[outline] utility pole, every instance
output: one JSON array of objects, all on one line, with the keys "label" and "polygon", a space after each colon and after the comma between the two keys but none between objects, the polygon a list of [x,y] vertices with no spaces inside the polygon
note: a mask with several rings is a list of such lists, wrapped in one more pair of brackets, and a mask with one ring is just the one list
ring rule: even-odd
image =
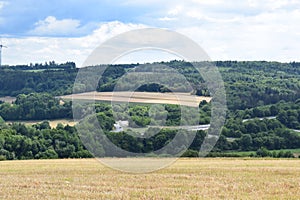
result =
[{"label": "utility pole", "polygon": [[2,65],[2,48],[5,48],[3,47],[8,48],[6,46],[2,45],[2,43],[1,41],[0,48],[0,68]]}]

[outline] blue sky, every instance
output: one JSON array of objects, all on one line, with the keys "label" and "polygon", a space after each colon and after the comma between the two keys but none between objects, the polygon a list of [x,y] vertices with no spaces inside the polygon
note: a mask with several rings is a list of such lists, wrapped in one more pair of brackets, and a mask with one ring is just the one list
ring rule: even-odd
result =
[{"label": "blue sky", "polygon": [[[141,3],[132,1],[127,1],[129,2],[118,0],[111,1],[105,0],[50,0],[52,1],[46,0],[2,0],[0,4],[2,8],[0,14],[1,21],[0,26],[1,34],[4,35],[17,37],[32,36],[42,36],[77,37],[89,35],[94,30],[98,28],[99,24],[114,21],[119,21],[123,23],[145,23],[151,26],[157,26],[159,21],[158,18],[164,16],[162,10],[166,9],[166,5],[162,4]],[[49,16],[54,17],[57,21],[68,20],[69,22],[73,21],[79,23],[75,32],[70,31],[61,33],[57,32],[50,32],[45,33],[33,32],[36,27],[38,27],[38,23],[46,20]]]},{"label": "blue sky", "polygon": [[104,0],[22,0],[0,0],[0,35],[4,44],[10,48],[3,49],[3,64],[24,64],[54,60],[58,62],[74,61],[80,66],[93,49],[106,40],[123,32],[146,27],[154,27],[165,28],[179,32],[189,37],[202,46],[213,60],[267,60],[288,62],[293,61],[299,61],[300,43],[300,2],[296,0],[245,0],[241,1],[231,0],[188,0],[184,1],[176,0],[167,0],[163,1],[155,0],[116,0],[112,1]]},{"label": "blue sky", "polygon": [[[57,0],[38,0],[40,1],[32,0],[12,0],[10,1],[2,1],[2,7],[0,14],[2,21],[0,25],[1,34],[4,34],[16,36],[32,36],[36,35],[43,36],[58,36],[62,37],[77,36],[84,36],[90,33],[97,28],[97,24],[112,21],[121,21],[125,23],[135,23],[139,21],[139,16],[146,12],[151,12],[150,10],[156,7],[150,7],[140,6],[121,4],[122,1],[76,0],[63,0],[65,1]],[[45,20],[50,16],[54,17],[59,21],[61,20],[78,21],[77,32],[61,33],[52,32],[41,34],[37,32],[32,32],[33,29],[38,26],[37,23]]]}]

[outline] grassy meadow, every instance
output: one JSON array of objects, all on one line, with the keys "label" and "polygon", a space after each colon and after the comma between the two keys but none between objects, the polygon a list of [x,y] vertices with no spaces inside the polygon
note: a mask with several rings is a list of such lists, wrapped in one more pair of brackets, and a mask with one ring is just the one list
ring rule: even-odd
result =
[{"label": "grassy meadow", "polygon": [[201,158],[195,158],[193,159],[179,159],[172,165],[161,170],[150,173],[142,174],[131,174],[113,170],[104,166],[94,159],[37,160],[0,161],[0,199],[300,199],[300,159],[257,159],[209,158],[205,159]]}]

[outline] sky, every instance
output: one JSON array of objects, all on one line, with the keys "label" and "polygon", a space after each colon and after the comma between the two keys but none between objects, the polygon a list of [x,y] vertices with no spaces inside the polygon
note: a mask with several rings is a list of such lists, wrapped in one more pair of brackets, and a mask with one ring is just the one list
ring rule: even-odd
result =
[{"label": "sky", "polygon": [[[168,29],[183,34],[193,40],[203,48],[212,60],[260,60],[285,62],[300,61],[300,0],[184,0],[110,0],[37,0],[0,0],[0,36],[3,44],[9,48],[2,48],[2,64],[11,65],[35,63],[43,63],[49,61],[54,61],[58,63],[73,61],[79,68],[95,48],[107,40],[124,32],[148,27]],[[157,59],[172,59],[174,56],[160,53],[161,57],[150,55],[146,52],[122,59],[116,62],[131,62],[144,60],[148,62]]]}]

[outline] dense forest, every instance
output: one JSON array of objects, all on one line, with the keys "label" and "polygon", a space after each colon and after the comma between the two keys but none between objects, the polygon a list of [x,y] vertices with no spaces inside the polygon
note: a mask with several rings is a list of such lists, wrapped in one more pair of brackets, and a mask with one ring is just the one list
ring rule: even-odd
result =
[{"label": "dense forest", "polygon": [[27,95],[23,94],[18,95],[14,103],[12,104],[8,103],[4,103],[4,102],[0,104],[0,116],[5,120],[38,120],[51,119],[70,118],[72,117],[71,102],[65,102],[61,106],[60,101],[58,98],[55,98],[49,94],[44,94],[32,93]]},{"label": "dense forest", "polygon": [[[94,105],[97,111],[96,116],[103,132],[97,132],[89,131],[92,124],[91,120],[83,121],[80,125],[80,129],[85,131],[85,135],[80,135],[74,127],[59,125],[55,128],[51,128],[47,121],[31,126],[26,126],[20,123],[5,124],[4,120],[0,119],[0,159],[7,159],[69,158],[99,156],[116,156],[115,152],[105,148],[98,139],[105,135],[113,143],[117,146],[123,149],[131,152],[140,153],[150,156],[156,156],[152,152],[162,147],[170,142],[178,132],[178,129],[166,128],[160,129],[157,134],[151,135],[151,131],[156,132],[155,128],[150,128],[146,133],[152,136],[145,138],[135,136],[137,129],[132,128],[121,132],[112,132],[113,126],[115,122],[113,117],[111,108],[109,104],[102,103]],[[239,156],[239,154],[232,152],[245,151],[257,151],[253,156],[293,157],[292,153],[288,151],[279,151],[278,153],[269,150],[279,150],[300,148],[300,135],[292,131],[276,119],[252,119],[244,122],[240,119],[235,119],[231,118],[227,122],[217,143],[213,150],[208,156]],[[194,132],[195,138],[183,156],[197,156],[200,147],[203,142],[207,132],[199,130]],[[132,113],[132,110],[143,109],[140,105],[133,105],[129,110],[129,114],[139,117],[140,113]],[[86,150],[96,146],[98,148],[93,155]],[[191,132],[181,131],[182,137],[186,137]],[[82,143],[83,140],[85,145],[92,145],[85,147]],[[173,148],[183,148],[175,145]],[[88,143],[84,140],[88,137]],[[165,152],[166,157],[169,152]],[[172,118],[177,115],[169,116]]]},{"label": "dense forest", "polygon": [[[71,101],[62,101],[58,96],[74,92],[101,91],[112,91],[122,76],[131,72],[149,72],[163,64],[172,69],[163,69],[167,74],[175,70],[184,75],[193,88],[191,89],[172,80],[170,85],[162,85],[154,83],[145,84],[138,88],[139,91],[160,92],[188,92],[198,95],[209,96],[210,94],[203,80],[191,63],[180,61],[172,61],[145,65],[134,64],[130,65],[115,65],[88,67],[82,70],[88,77],[99,82],[96,87],[83,79],[74,85],[74,81],[79,70],[74,63],[57,64],[53,62],[20,66],[8,66],[0,69],[0,96],[13,96],[17,99],[11,104],[0,101],[0,159],[67,158],[77,157],[108,156],[115,155],[100,144],[96,144],[99,148],[95,156],[88,152],[89,147],[82,144],[82,138],[75,127],[59,125],[55,128],[51,128],[46,120],[72,118],[72,105]],[[289,149],[300,149],[300,63],[283,63],[259,61],[255,62],[218,61],[214,63],[218,68],[224,80],[227,98],[228,113],[227,118],[220,137],[212,152],[207,156],[240,156],[239,152],[251,152],[250,156],[293,157]],[[179,131],[185,138],[189,131],[171,128],[180,125],[180,105],[162,105],[162,110],[158,120],[153,121],[149,113],[151,106],[146,104],[131,104],[128,108],[120,104],[112,108],[110,104],[97,102],[93,107],[95,107],[96,115],[105,136],[116,145],[131,152],[142,153],[148,153],[152,157],[151,152],[160,148],[169,143]],[[194,131],[195,139],[182,156],[196,156],[207,133],[205,130]],[[199,115],[190,117],[200,124],[210,124],[211,103],[201,102],[199,106]],[[120,132],[113,132],[115,120],[129,120],[129,128]],[[9,124],[4,122],[15,120],[45,120],[39,124],[28,126],[18,122]],[[135,78],[135,82],[123,81],[119,90],[126,90],[134,84],[142,83],[142,78]],[[153,132],[159,133],[148,138],[134,137],[139,134],[138,130],[150,126],[146,134]],[[81,122],[80,126],[90,135],[85,137],[94,138],[93,133],[89,133],[90,121]],[[89,104],[78,109],[84,117]],[[159,131],[155,130],[161,123],[165,125]],[[104,73],[98,81],[97,72]],[[170,77],[166,77],[164,81],[168,82]],[[192,63],[195,65],[204,63]]]},{"label": "dense forest", "polygon": [[41,93],[50,93],[55,95],[59,95],[68,94],[72,93],[72,89],[73,85],[78,69],[76,69],[75,64],[69,62],[65,64],[55,64],[55,62],[49,62],[51,63],[39,64],[24,65],[1,67],[0,70],[0,96],[16,96],[20,94]]},{"label": "dense forest", "polygon": [[[147,72],[155,70],[155,66],[165,65],[172,69],[176,70],[180,74],[184,75],[193,88],[190,92],[199,95],[210,96],[209,92],[202,78],[193,65],[200,65],[204,63],[190,63],[182,61],[171,61],[169,62],[156,63],[149,65],[141,65],[137,64],[125,65],[117,65],[86,67],[82,73],[85,74],[85,78],[91,79],[98,80],[98,84],[96,88],[84,79],[78,81],[79,83],[75,85],[74,84],[78,70],[73,63],[69,62],[65,64],[57,64],[53,62],[49,64],[37,64],[25,66],[11,66],[0,69],[0,96],[16,96],[19,94],[28,94],[33,92],[42,93],[49,93],[55,95],[71,94],[73,92],[84,92],[96,90],[101,91],[113,91],[116,84],[120,78],[126,73],[130,75],[130,72]],[[274,104],[280,101],[295,101],[300,98],[300,63],[285,63],[258,61],[245,62],[229,61],[217,61],[213,63],[218,67],[224,81],[226,90],[228,108],[231,110],[242,110],[264,105]],[[169,82],[173,84],[165,86],[153,83],[154,84],[143,85],[137,89],[138,91],[161,92],[167,92],[171,90],[176,92],[187,91],[187,88],[181,84],[176,85],[176,81],[166,79],[171,78],[175,76],[165,76],[165,83]],[[144,80],[138,80],[134,79],[134,83],[130,83],[130,78],[122,82],[122,87],[117,90],[127,90],[131,85]],[[169,71],[171,70],[162,68],[158,72]],[[100,81],[99,79],[98,74],[102,74]]]}]

